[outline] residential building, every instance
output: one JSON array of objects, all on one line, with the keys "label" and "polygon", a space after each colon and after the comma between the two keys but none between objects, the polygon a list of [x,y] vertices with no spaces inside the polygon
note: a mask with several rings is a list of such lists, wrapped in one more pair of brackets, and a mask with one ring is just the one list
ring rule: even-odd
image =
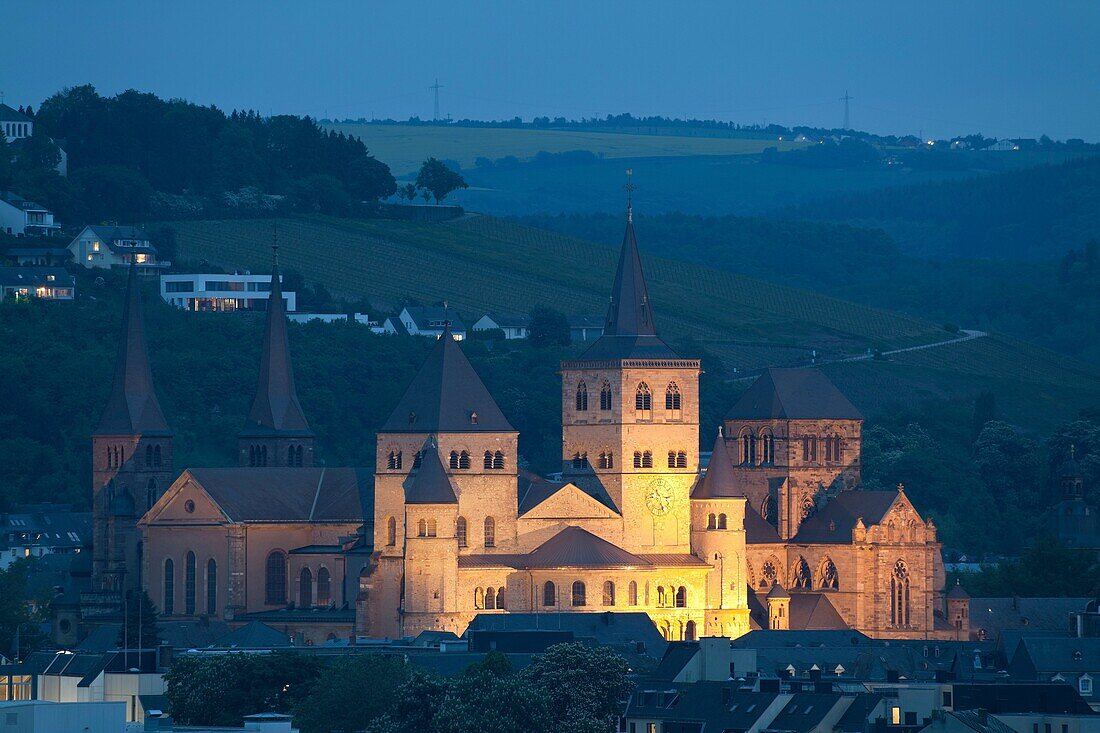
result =
[{"label": "residential building", "polygon": [[85,701],[66,703],[57,703],[40,700],[0,702],[0,717],[4,722],[4,733],[57,733],[61,731],[79,731],[83,733],[125,733],[124,703],[115,702]]},{"label": "residential building", "polygon": [[501,330],[507,340],[528,338],[530,330],[530,316],[526,314],[512,313],[493,313],[485,314],[472,325],[475,332],[480,331]]},{"label": "residential building", "polygon": [[70,243],[68,247],[75,263],[88,268],[108,269],[114,267],[127,267],[131,264],[135,265],[141,274],[151,274],[170,266],[170,262],[159,261],[157,251],[150,241],[144,230],[130,226],[88,225]]},{"label": "residential building", "polygon": [[607,317],[599,315],[566,315],[570,328],[570,335],[573,342],[581,342],[594,341],[603,335]]},{"label": "residential building", "polygon": [[1016,151],[1020,150],[1020,145],[1015,141],[1008,139],[1002,139],[982,149],[988,151],[996,151],[1000,152],[1009,151]]},{"label": "residential building", "polygon": [[1010,658],[1007,670],[1013,679],[1024,680],[1063,682],[1073,686],[1094,709],[1100,709],[1100,638],[1021,637]]},{"label": "residential building", "polygon": [[142,700],[165,695],[166,686],[157,650],[132,648],[124,651],[117,648],[106,652],[85,652],[79,651],[37,652],[30,656],[40,659],[41,670],[36,676],[36,700],[67,704],[95,702],[121,704],[126,722],[141,722],[146,714]]},{"label": "residential building", "polygon": [[18,266],[26,266],[59,267],[71,261],[71,252],[65,247],[22,247],[8,249],[6,255],[9,261]]},{"label": "residential building", "polygon": [[25,199],[12,191],[0,191],[0,232],[17,236],[51,236],[60,230],[60,225],[54,221],[54,214],[45,207],[32,201]]},{"label": "residential building", "polygon": [[22,112],[4,103],[0,103],[0,130],[6,139],[10,143],[23,138],[29,137],[33,134],[34,120]]},{"label": "residential building", "polygon": [[57,554],[74,555],[91,546],[91,514],[87,512],[75,512],[70,505],[55,504],[17,505],[12,512],[0,513],[0,569],[6,568],[17,559],[25,557],[40,557]]},{"label": "residential building", "polygon": [[23,300],[30,298],[54,301],[71,301],[75,299],[76,289],[75,277],[60,267],[28,267],[0,267],[0,299],[13,298]]},{"label": "residential building", "polygon": [[[163,274],[160,278],[160,293],[163,300],[185,310],[199,312],[214,312],[266,310],[271,290],[271,276],[246,273],[220,274]],[[296,292],[282,292],[285,311],[292,312],[296,310]]]},{"label": "residential building", "polygon": [[446,306],[439,307],[405,306],[397,317],[388,317],[383,324],[383,331],[388,334],[415,335],[439,338],[443,333],[445,328],[449,328],[450,333],[453,338],[460,341],[466,339],[466,326],[454,309]]}]

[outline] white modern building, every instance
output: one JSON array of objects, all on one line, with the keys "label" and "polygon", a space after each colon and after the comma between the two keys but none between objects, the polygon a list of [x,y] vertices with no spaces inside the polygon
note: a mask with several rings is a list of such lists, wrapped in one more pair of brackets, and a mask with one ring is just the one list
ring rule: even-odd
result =
[{"label": "white modern building", "polygon": [[[160,279],[160,296],[168,303],[189,311],[213,312],[266,310],[271,288],[271,274],[257,275],[245,274],[180,274],[162,275]],[[293,313],[296,309],[296,293],[283,291],[286,312]]]},{"label": "white modern building", "polygon": [[60,225],[55,222],[53,213],[44,207],[32,201],[25,199],[10,191],[0,191],[0,231],[17,236],[50,236],[60,231]]}]

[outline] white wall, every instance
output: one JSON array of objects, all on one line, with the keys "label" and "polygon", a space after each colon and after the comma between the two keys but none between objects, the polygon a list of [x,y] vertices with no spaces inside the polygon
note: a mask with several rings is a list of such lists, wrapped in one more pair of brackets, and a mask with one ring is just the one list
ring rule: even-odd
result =
[{"label": "white wall", "polygon": [[6,733],[122,733],[125,727],[125,706],[121,703],[52,703],[37,701],[0,703],[0,728]]}]

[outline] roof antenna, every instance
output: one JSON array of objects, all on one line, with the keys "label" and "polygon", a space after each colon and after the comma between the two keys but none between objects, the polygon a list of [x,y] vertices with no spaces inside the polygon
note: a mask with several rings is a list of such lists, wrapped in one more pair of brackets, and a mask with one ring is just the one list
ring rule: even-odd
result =
[{"label": "roof antenna", "polygon": [[627,218],[628,222],[632,222],[632,194],[636,187],[632,182],[633,173],[632,169],[626,169],[627,182],[624,187],[624,189],[628,195]]}]

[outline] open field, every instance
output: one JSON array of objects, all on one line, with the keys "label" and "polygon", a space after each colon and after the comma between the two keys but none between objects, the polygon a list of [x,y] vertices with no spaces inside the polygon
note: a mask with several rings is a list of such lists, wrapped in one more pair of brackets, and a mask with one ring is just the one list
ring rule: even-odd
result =
[{"label": "open field", "polygon": [[360,123],[333,123],[324,126],[361,138],[373,156],[389,165],[395,176],[401,176],[415,171],[428,156],[457,161],[464,168],[472,168],[477,157],[493,159],[514,156],[523,162],[541,151],[556,153],[577,150],[586,150],[606,158],[718,155],[723,156],[759,153],[769,146],[785,150],[800,148],[803,144],[756,139],[688,137],[554,130],[395,125]]},{"label": "open field", "polygon": [[[391,311],[410,298],[426,303],[446,300],[470,320],[486,310],[525,311],[536,305],[549,305],[568,313],[602,313],[616,257],[616,249],[487,217],[477,216],[442,224],[304,217],[279,222],[280,257],[285,267],[298,269],[308,281],[324,282],[333,292],[368,298],[377,308]],[[646,269],[662,336],[675,343],[689,339],[728,367],[742,372],[767,366],[807,364],[812,349],[824,360],[866,353],[868,348],[888,349],[943,341],[947,334],[935,323],[684,262],[646,256]],[[1039,429],[1071,417],[1082,407],[1100,404],[1100,369],[1013,339],[994,336],[892,356],[888,361],[868,360],[825,367],[862,410],[870,413],[895,403],[928,398],[970,400],[983,391],[993,389],[1006,417]],[[267,269],[270,257],[270,220],[174,222],[182,255],[191,260],[205,259],[228,268]]]}]

